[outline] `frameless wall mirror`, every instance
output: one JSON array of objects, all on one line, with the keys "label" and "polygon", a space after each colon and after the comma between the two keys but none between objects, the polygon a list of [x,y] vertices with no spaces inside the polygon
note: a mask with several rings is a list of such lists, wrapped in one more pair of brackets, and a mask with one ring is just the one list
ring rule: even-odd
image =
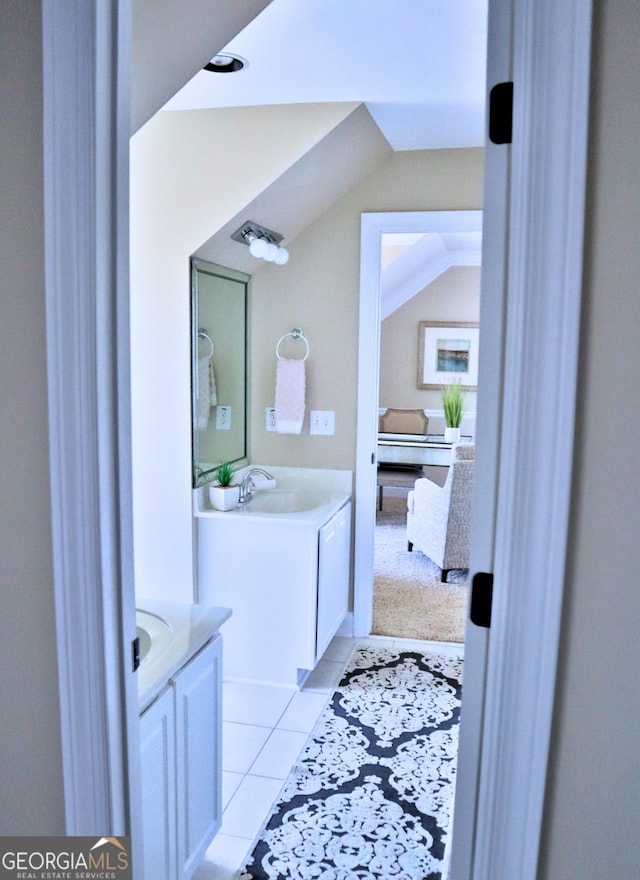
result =
[{"label": "frameless wall mirror", "polygon": [[247,312],[250,275],[193,257],[191,263],[192,371],[192,424],[193,484],[195,488],[214,478],[214,468],[222,461],[232,461],[240,465],[246,463],[247,383]]}]

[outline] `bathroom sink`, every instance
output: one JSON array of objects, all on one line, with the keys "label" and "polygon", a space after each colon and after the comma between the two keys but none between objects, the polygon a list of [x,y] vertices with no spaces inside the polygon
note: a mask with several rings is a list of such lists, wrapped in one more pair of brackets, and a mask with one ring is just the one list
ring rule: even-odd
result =
[{"label": "bathroom sink", "polygon": [[151,646],[151,636],[144,627],[137,625],[137,636],[139,640],[139,652],[140,662],[142,662],[148,654]]},{"label": "bathroom sink", "polygon": [[246,505],[247,512],[272,513],[297,513],[312,510],[325,504],[332,496],[328,493],[323,493],[316,490],[304,490],[270,489],[254,494]]},{"label": "bathroom sink", "polygon": [[156,654],[164,653],[171,643],[173,636],[173,629],[169,623],[161,617],[148,611],[136,609],[136,625],[140,648],[140,661],[143,662],[149,655],[152,650]]}]

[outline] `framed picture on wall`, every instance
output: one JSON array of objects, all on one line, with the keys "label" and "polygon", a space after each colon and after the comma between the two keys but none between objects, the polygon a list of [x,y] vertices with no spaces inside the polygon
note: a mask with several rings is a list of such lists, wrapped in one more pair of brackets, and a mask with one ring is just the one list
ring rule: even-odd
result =
[{"label": "framed picture on wall", "polygon": [[424,321],[419,323],[417,388],[427,390],[438,390],[445,384],[458,381],[469,390],[477,387],[478,364],[479,325],[475,323],[467,323],[453,322],[449,323]]}]

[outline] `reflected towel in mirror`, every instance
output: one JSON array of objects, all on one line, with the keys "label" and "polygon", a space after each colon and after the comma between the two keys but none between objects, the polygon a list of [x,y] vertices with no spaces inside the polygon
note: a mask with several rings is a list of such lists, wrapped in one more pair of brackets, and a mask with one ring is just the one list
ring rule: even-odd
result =
[{"label": "reflected towel in mirror", "polygon": [[305,385],[306,379],[304,359],[294,359],[278,358],[277,363],[275,403],[275,410],[276,428],[279,433],[301,433],[305,412]]},{"label": "reflected towel in mirror", "polygon": [[211,407],[217,405],[217,395],[215,377],[212,360],[208,357],[199,357],[197,363],[196,388],[196,424],[198,430],[203,430],[207,428],[209,421]]}]

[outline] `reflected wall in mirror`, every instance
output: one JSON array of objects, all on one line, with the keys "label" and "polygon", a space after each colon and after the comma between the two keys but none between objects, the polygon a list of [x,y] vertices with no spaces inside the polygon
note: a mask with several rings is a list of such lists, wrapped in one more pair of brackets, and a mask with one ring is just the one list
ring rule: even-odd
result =
[{"label": "reflected wall in mirror", "polygon": [[244,273],[203,260],[191,258],[192,365],[192,423],[193,483],[195,487],[213,479],[215,466],[224,461],[231,461],[241,465],[246,463],[247,409],[247,314],[250,277]]}]

